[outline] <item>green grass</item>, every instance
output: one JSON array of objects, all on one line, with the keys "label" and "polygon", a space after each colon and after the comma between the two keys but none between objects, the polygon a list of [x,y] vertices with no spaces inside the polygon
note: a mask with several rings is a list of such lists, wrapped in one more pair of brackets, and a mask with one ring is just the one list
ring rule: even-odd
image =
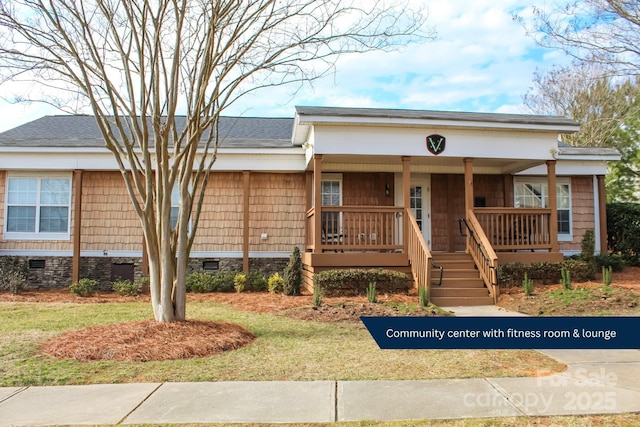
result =
[{"label": "green grass", "polygon": [[0,386],[180,381],[265,380],[379,380],[524,376],[539,370],[562,371],[562,365],[534,351],[508,350],[497,351],[481,350],[465,351],[437,350],[380,350],[362,324],[334,324],[295,320],[281,315],[248,313],[220,304],[192,302],[187,305],[188,317],[236,323],[253,332],[257,338],[251,346],[208,358],[157,362],[80,362],[73,360],[56,360],[40,353],[39,346],[46,340],[66,330],[81,329],[88,326],[145,319],[150,317],[150,304],[145,302],[135,303],[73,304],[69,303],[5,303],[0,304]]}]

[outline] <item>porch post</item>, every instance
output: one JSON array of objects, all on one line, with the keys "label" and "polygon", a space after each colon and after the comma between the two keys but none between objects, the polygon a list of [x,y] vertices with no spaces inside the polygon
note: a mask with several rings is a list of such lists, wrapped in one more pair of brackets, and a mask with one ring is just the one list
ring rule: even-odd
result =
[{"label": "porch post", "polygon": [[243,213],[243,272],[248,273],[249,271],[249,236],[250,232],[249,227],[249,218],[250,196],[250,171],[243,171],[243,200],[244,204]]},{"label": "porch post", "polygon": [[313,238],[314,252],[321,252],[322,238],[322,222],[321,211],[322,199],[321,195],[322,191],[321,183],[322,177],[322,154],[314,154],[313,161],[314,166],[313,179],[314,192],[313,194],[314,220],[314,234]]},{"label": "porch post", "polygon": [[[403,205],[406,211],[411,209],[410,202],[411,175],[410,168],[411,156],[402,156],[402,165],[403,169],[402,180],[403,186],[402,190],[403,194]],[[409,224],[408,219],[405,214],[403,221],[403,250],[406,255],[408,252],[408,246]]]},{"label": "porch post", "polygon": [[551,252],[559,252],[558,233],[558,222],[557,199],[557,191],[556,186],[557,182],[556,177],[556,160],[550,160],[546,162],[547,166],[548,186],[549,207],[551,211],[549,228],[551,245]]},{"label": "porch post", "polygon": [[80,170],[74,170],[73,175],[74,202],[73,213],[73,248],[72,271],[72,282],[74,283],[79,281],[80,277],[80,264],[81,242],[81,226],[82,222],[81,218],[82,206],[82,184],[83,172]]},{"label": "porch post", "polygon": [[464,158],[465,191],[465,219],[469,211],[473,210],[474,204],[474,198],[473,175],[473,158]]},{"label": "porch post", "polygon": [[605,176],[601,175],[597,176],[598,195],[599,217],[600,246],[600,253],[606,255],[608,252],[608,237],[607,220],[606,203],[606,199]]}]

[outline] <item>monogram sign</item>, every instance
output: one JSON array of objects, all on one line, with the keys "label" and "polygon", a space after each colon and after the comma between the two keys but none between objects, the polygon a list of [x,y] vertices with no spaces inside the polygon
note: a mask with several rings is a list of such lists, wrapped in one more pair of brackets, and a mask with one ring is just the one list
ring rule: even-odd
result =
[{"label": "monogram sign", "polygon": [[433,134],[426,137],[426,145],[429,152],[435,155],[439,155],[445,150],[446,142],[446,138],[438,134]]}]

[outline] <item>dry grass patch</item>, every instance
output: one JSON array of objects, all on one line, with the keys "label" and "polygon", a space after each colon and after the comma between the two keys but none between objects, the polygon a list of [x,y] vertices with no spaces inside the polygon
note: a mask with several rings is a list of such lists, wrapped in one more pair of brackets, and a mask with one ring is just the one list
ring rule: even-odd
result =
[{"label": "dry grass patch", "polygon": [[240,326],[228,323],[209,321],[191,320],[180,322],[162,323],[151,320],[88,327],[80,330],[67,332],[44,343],[41,348],[43,352],[55,358],[64,359],[75,359],[79,361],[105,360],[126,361],[155,361],[185,359],[205,357],[240,348],[252,343],[256,336]]}]

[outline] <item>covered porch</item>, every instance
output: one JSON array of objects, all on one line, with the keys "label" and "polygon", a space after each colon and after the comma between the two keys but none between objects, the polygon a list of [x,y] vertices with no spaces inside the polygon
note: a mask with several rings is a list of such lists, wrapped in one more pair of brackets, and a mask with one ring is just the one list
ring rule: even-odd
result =
[{"label": "covered porch", "polygon": [[[416,288],[437,286],[441,283],[440,266],[434,260],[434,252],[465,252],[472,256],[476,268],[493,301],[497,300],[499,291],[496,270],[500,262],[560,261],[563,257],[558,244],[555,208],[513,208],[513,189],[509,190],[511,174],[498,173],[495,165],[489,168],[486,161],[476,160],[477,168],[484,172],[483,179],[504,184],[505,188],[498,206],[477,206],[477,193],[474,188],[474,158],[448,159],[447,174],[430,181],[433,186],[447,181],[448,187],[439,190],[423,189],[425,200],[418,200],[412,177],[421,176],[430,168],[437,172],[443,172],[432,165],[433,160],[400,156],[386,159],[385,166],[375,173],[384,176],[377,179],[378,192],[386,194],[374,205],[328,204],[326,191],[323,187],[323,177],[349,173],[355,174],[352,162],[339,163],[340,158],[316,154],[311,162],[312,170],[307,173],[306,239],[303,259],[306,287],[312,287],[312,277],[315,272],[336,268],[389,268],[410,273]],[[548,169],[548,187],[555,190],[555,161],[544,161]],[[446,223],[439,217],[434,217],[435,205],[446,211]],[[460,187],[460,179],[465,179],[461,197],[455,197],[449,193]],[[435,241],[438,234],[447,234],[445,243]],[[495,172],[493,178],[487,178],[489,171]],[[351,199],[348,194],[338,200]],[[376,179],[375,175],[367,174],[368,178]]]}]

